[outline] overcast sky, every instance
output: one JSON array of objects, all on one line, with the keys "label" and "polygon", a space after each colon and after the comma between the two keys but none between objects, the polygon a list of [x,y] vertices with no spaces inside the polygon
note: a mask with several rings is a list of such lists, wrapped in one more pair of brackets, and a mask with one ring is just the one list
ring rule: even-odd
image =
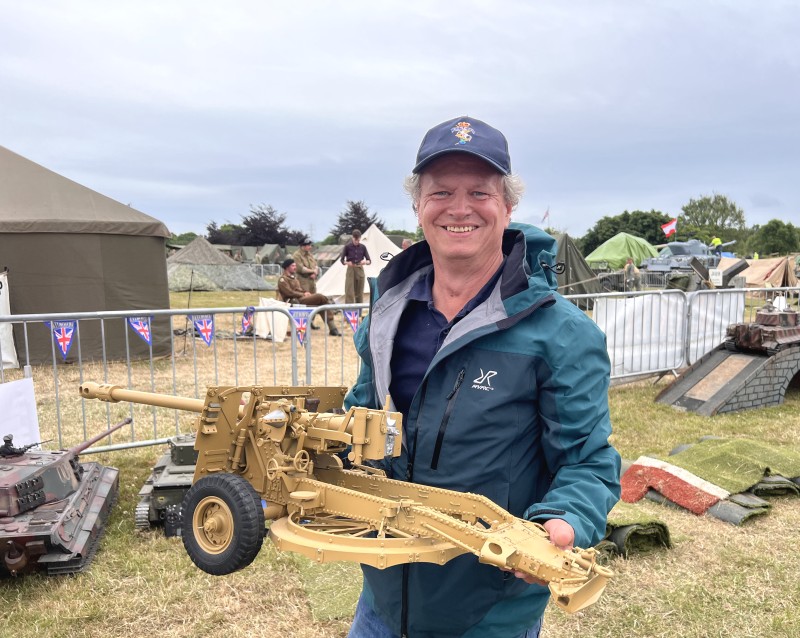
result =
[{"label": "overcast sky", "polygon": [[252,204],[268,203],[287,215],[287,226],[324,238],[349,199],[362,200],[392,228],[415,229],[415,220],[401,185],[427,128],[461,114],[480,118],[502,130],[509,140],[513,167],[528,189],[514,217],[537,224],[549,207],[551,225],[578,237],[602,217],[640,208],[678,215],[689,199],[719,192],[742,206],[749,226],[777,218],[800,225],[800,1],[619,0],[565,1],[450,1],[377,0],[325,2],[92,1],[0,0],[0,144],[69,178],[164,221],[173,233],[204,232],[209,221],[239,223]]}]

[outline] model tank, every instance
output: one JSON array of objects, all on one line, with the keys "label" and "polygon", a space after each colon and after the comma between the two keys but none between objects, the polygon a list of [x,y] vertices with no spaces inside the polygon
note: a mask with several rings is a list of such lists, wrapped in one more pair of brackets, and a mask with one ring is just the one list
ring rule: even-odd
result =
[{"label": "model tank", "polygon": [[[139,492],[139,500],[135,510],[135,526],[137,530],[145,531],[154,527],[163,527],[165,536],[181,536],[181,526],[182,516],[181,503],[184,496],[192,484],[197,456],[195,448],[196,435],[192,433],[178,435],[168,440],[169,449],[160,456],[151,473]],[[305,404],[315,411],[331,412],[341,407],[347,388],[343,386],[317,387],[305,386],[264,386],[262,390],[265,397],[276,399],[293,399],[303,396]]]},{"label": "model tank", "polygon": [[797,311],[790,308],[779,309],[769,303],[756,312],[756,320],[751,323],[742,323],[730,325],[727,330],[725,342],[726,349],[733,351],[745,350],[765,353],[772,356],[784,348],[794,346],[800,346],[800,322]]},{"label": "model tank", "polygon": [[150,475],[139,492],[139,501],[135,510],[135,526],[137,530],[147,530],[154,526],[164,526],[165,536],[180,536],[181,502],[186,492],[191,486],[198,453],[194,450],[195,434],[190,435],[179,435],[168,440],[169,450],[158,459]]},{"label": "model tank", "polygon": [[68,450],[46,451],[33,449],[37,444],[14,447],[12,435],[6,435],[0,451],[0,576],[16,575],[40,569],[49,575],[82,572],[91,561],[118,492],[118,470],[95,462],[80,463],[78,456],[84,450],[117,429],[129,423],[129,418],[110,429]]}]

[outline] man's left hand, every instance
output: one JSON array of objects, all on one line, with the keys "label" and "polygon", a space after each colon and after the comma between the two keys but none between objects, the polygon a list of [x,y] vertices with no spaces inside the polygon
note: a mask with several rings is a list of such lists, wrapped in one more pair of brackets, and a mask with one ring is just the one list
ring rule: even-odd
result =
[{"label": "man's left hand", "polygon": [[[549,519],[542,524],[549,535],[550,542],[560,549],[566,551],[573,547],[574,539],[574,529],[565,521],[561,519]],[[514,571],[514,575],[519,578],[530,584],[538,584],[543,586],[547,586],[547,582],[541,580],[524,572],[518,571]]]}]

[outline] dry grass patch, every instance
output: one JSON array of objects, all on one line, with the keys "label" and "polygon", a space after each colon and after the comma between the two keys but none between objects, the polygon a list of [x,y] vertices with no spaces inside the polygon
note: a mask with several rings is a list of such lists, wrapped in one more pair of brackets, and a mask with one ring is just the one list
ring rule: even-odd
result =
[{"label": "dry grass patch", "polygon": [[[93,565],[81,576],[50,578],[38,575],[0,581],[1,634],[22,638],[44,635],[52,637],[163,636],[170,638],[291,635],[301,637],[345,636],[361,576],[352,564],[319,565],[297,556],[278,553],[268,540],[253,565],[227,577],[210,577],[193,566],[178,539],[165,539],[160,531],[135,532],[133,515],[138,491],[163,447],[103,453],[85,458],[120,467],[120,497]],[[699,517],[644,501],[639,506],[668,524],[675,548],[612,561],[618,575],[597,605],[570,617],[555,608],[548,609],[543,637],[578,635],[596,638],[628,636],[704,638],[765,635],[788,638],[800,635],[800,621],[795,611],[800,603],[800,581],[796,564],[796,540],[800,522],[800,499],[773,498],[773,511],[738,528],[709,517]],[[617,387],[610,392],[614,444],[628,460],[643,454],[665,457],[671,448],[709,434],[760,439],[767,442],[797,446],[800,436],[800,392],[792,391],[780,407],[706,418],[653,403],[666,381]],[[88,365],[83,371],[82,379],[113,382],[139,389],[172,393],[173,383],[180,395],[201,397],[206,385],[221,384],[290,383],[291,352],[289,343],[218,340],[215,350],[189,337],[185,353],[155,363],[152,372],[148,363]],[[81,375],[78,369],[60,365],[58,384],[49,368],[33,369],[43,438],[54,437],[60,420],[65,445],[71,445],[130,413],[130,406],[81,401],[76,394]],[[312,348],[313,381],[351,384],[357,364],[351,338]],[[191,430],[192,415],[136,407],[133,412],[136,439],[162,437]],[[254,293],[192,293],[192,307],[235,307],[253,305]],[[172,294],[174,308],[185,307],[189,295]],[[130,430],[114,435],[114,443],[131,440]],[[62,398],[62,412],[55,413],[55,392]],[[297,349],[303,363],[305,350]]]}]

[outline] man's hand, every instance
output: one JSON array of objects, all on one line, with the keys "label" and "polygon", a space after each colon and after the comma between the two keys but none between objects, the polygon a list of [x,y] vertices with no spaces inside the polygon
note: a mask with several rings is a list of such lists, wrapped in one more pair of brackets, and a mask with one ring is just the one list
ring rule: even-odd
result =
[{"label": "man's hand", "polygon": [[551,519],[544,522],[543,525],[549,535],[551,543],[560,549],[566,551],[572,548],[574,543],[574,529],[565,521],[561,519]]},{"label": "man's hand", "polygon": [[[561,519],[549,519],[542,524],[549,535],[550,542],[560,549],[566,551],[572,548],[574,541],[574,529],[565,521]],[[543,586],[547,586],[546,582],[520,571],[514,571],[514,575],[519,578],[530,584],[538,584]]]}]

